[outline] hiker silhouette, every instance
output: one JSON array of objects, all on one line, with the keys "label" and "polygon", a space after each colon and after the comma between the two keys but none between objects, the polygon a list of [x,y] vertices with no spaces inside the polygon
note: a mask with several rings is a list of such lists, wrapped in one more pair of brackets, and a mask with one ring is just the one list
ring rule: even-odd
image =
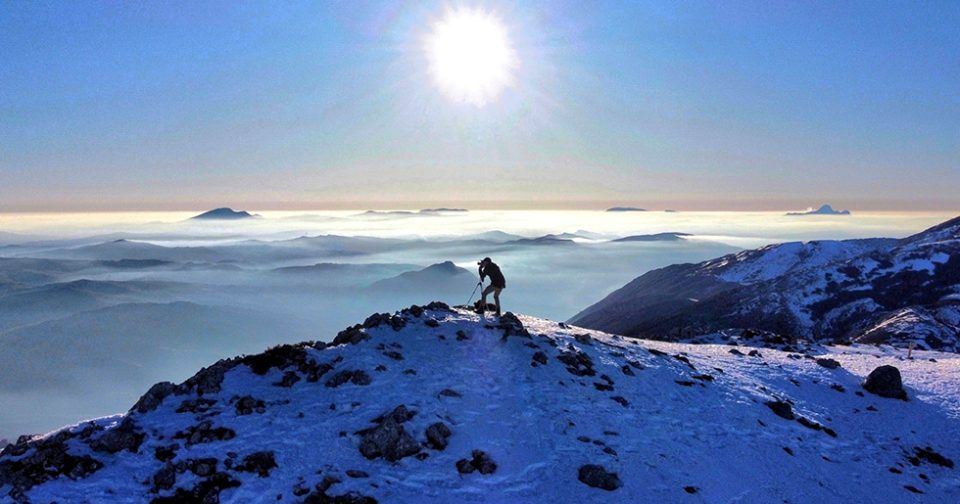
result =
[{"label": "hiker silhouette", "polygon": [[497,317],[501,315],[501,305],[499,296],[502,290],[506,286],[504,277],[498,265],[492,261],[489,257],[485,257],[484,259],[478,262],[478,270],[481,285],[486,277],[490,277],[490,284],[481,292],[481,299],[478,303],[477,311],[482,314],[488,307],[486,300],[488,294],[493,293],[496,313]]}]

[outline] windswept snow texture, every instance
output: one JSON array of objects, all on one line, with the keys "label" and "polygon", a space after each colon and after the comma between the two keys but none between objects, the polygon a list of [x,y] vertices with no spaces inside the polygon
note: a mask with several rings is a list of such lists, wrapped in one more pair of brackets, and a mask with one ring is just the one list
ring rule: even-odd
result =
[{"label": "windswept snow texture", "polygon": [[960,350],[960,243],[960,217],[901,240],[884,239],[796,242],[772,245],[695,264],[676,265],[646,273],[573,317],[570,322],[619,334],[665,339],[676,339],[732,328],[759,328],[793,337],[890,343],[905,346],[912,344],[929,349]]},{"label": "windswept snow texture", "polygon": [[[746,356],[748,348],[712,344],[692,345],[623,338],[530,317],[483,319],[473,313],[436,306],[371,317],[365,325],[342,332],[334,346],[312,343],[277,348],[262,354],[218,363],[180,386],[158,385],[128,414],[100,419],[6,447],[0,458],[0,502],[139,502],[203,498],[225,502],[860,502],[957,502],[960,498],[960,473],[954,462],[960,454],[960,358],[952,354],[917,351],[913,360],[904,360],[902,351],[861,346],[821,348],[801,354],[765,348]],[[909,400],[887,399],[863,391],[859,384],[876,366],[893,365],[901,371]]]}]

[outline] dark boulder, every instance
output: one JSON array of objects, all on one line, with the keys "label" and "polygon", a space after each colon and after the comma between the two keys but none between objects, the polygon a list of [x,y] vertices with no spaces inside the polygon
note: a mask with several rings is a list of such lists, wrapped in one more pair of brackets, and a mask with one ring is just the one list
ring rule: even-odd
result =
[{"label": "dark boulder", "polygon": [[233,402],[234,402],[236,413],[239,416],[248,415],[254,413],[265,413],[265,403],[263,400],[257,399],[247,394],[246,396],[236,397]]},{"label": "dark boulder", "polygon": [[167,490],[173,487],[176,481],[176,470],[172,464],[166,464],[152,476],[153,490],[155,492],[162,490]]},{"label": "dark boulder", "polygon": [[244,458],[242,463],[236,466],[236,471],[256,473],[260,477],[267,477],[272,469],[278,467],[273,451],[260,451],[249,454]]},{"label": "dark boulder", "polygon": [[793,413],[791,404],[787,402],[778,400],[766,401],[766,405],[773,411],[773,413],[782,418],[789,420],[794,420],[795,418]]},{"label": "dark boulder", "polygon": [[447,439],[452,435],[452,433],[448,426],[442,422],[437,422],[430,425],[426,430],[426,437],[429,445],[435,449],[440,450],[445,449],[448,443]]},{"label": "dark boulder", "polygon": [[884,365],[875,369],[871,372],[861,386],[867,391],[882,397],[906,400],[908,395],[903,387],[900,371],[896,367],[888,365]]},{"label": "dark boulder", "polygon": [[515,336],[530,337],[530,335],[517,316],[511,312],[506,312],[499,318],[499,328],[504,332],[503,337]]},{"label": "dark boulder", "polygon": [[580,467],[578,474],[578,480],[591,487],[598,488],[609,491],[615,490],[621,487],[622,483],[617,473],[609,472],[600,465],[591,464],[587,464]]},{"label": "dark boulder", "polygon": [[546,365],[548,362],[548,357],[543,351],[538,351],[533,354],[532,359],[533,361],[542,365]]},{"label": "dark boulder", "polygon": [[421,448],[419,444],[410,434],[406,432],[402,424],[414,416],[415,412],[408,410],[404,405],[400,405],[386,415],[373,420],[378,426],[357,432],[361,437],[359,449],[362,455],[368,459],[373,459],[381,457],[390,462],[395,462],[405,457],[417,454]]},{"label": "dark boulder", "polygon": [[476,449],[472,451],[470,459],[461,459],[456,462],[456,467],[459,473],[464,474],[468,474],[477,471],[484,475],[492,474],[497,468],[496,464],[489,455],[482,451]]},{"label": "dark boulder", "polygon": [[826,358],[817,358],[816,363],[821,366],[830,369],[836,369],[842,366],[837,360]]},{"label": "dark boulder", "polygon": [[184,439],[188,445],[192,445],[227,440],[231,439],[235,437],[235,432],[231,429],[223,427],[213,427],[211,420],[204,420],[198,424],[176,433],[173,437],[176,439]]},{"label": "dark boulder", "polygon": [[361,386],[369,385],[373,379],[363,370],[344,370],[331,377],[326,383],[326,387],[334,388],[349,382]]}]

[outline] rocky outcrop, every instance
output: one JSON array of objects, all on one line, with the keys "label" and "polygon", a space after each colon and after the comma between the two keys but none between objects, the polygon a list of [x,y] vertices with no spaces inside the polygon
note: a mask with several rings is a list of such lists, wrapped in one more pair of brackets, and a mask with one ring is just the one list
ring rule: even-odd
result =
[{"label": "rocky outcrop", "polygon": [[405,457],[417,454],[421,448],[419,444],[410,434],[405,431],[403,424],[412,418],[417,413],[409,410],[403,405],[399,405],[387,414],[372,421],[378,425],[372,428],[362,430],[357,432],[361,437],[359,448],[362,455],[368,459],[375,459],[381,457],[390,462],[395,462]]}]

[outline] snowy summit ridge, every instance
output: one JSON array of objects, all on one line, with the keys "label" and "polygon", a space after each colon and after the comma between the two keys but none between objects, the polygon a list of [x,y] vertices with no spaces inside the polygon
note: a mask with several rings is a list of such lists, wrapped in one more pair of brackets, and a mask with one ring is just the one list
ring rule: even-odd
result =
[{"label": "snowy summit ridge", "polygon": [[943,503],[960,499],[960,481],[953,461],[960,453],[960,399],[955,393],[960,371],[958,356],[927,352],[908,362],[866,347],[756,349],[745,345],[689,345],[622,338],[536,318],[506,314],[498,320],[433,302],[391,314],[377,314],[339,333],[331,343],[307,342],[217,362],[181,384],[157,383],[125,414],[89,421],[43,436],[24,436],[0,452],[0,502],[255,502],[609,502],[687,502],[696,497],[708,502],[838,501],[887,502],[922,495]]}]

